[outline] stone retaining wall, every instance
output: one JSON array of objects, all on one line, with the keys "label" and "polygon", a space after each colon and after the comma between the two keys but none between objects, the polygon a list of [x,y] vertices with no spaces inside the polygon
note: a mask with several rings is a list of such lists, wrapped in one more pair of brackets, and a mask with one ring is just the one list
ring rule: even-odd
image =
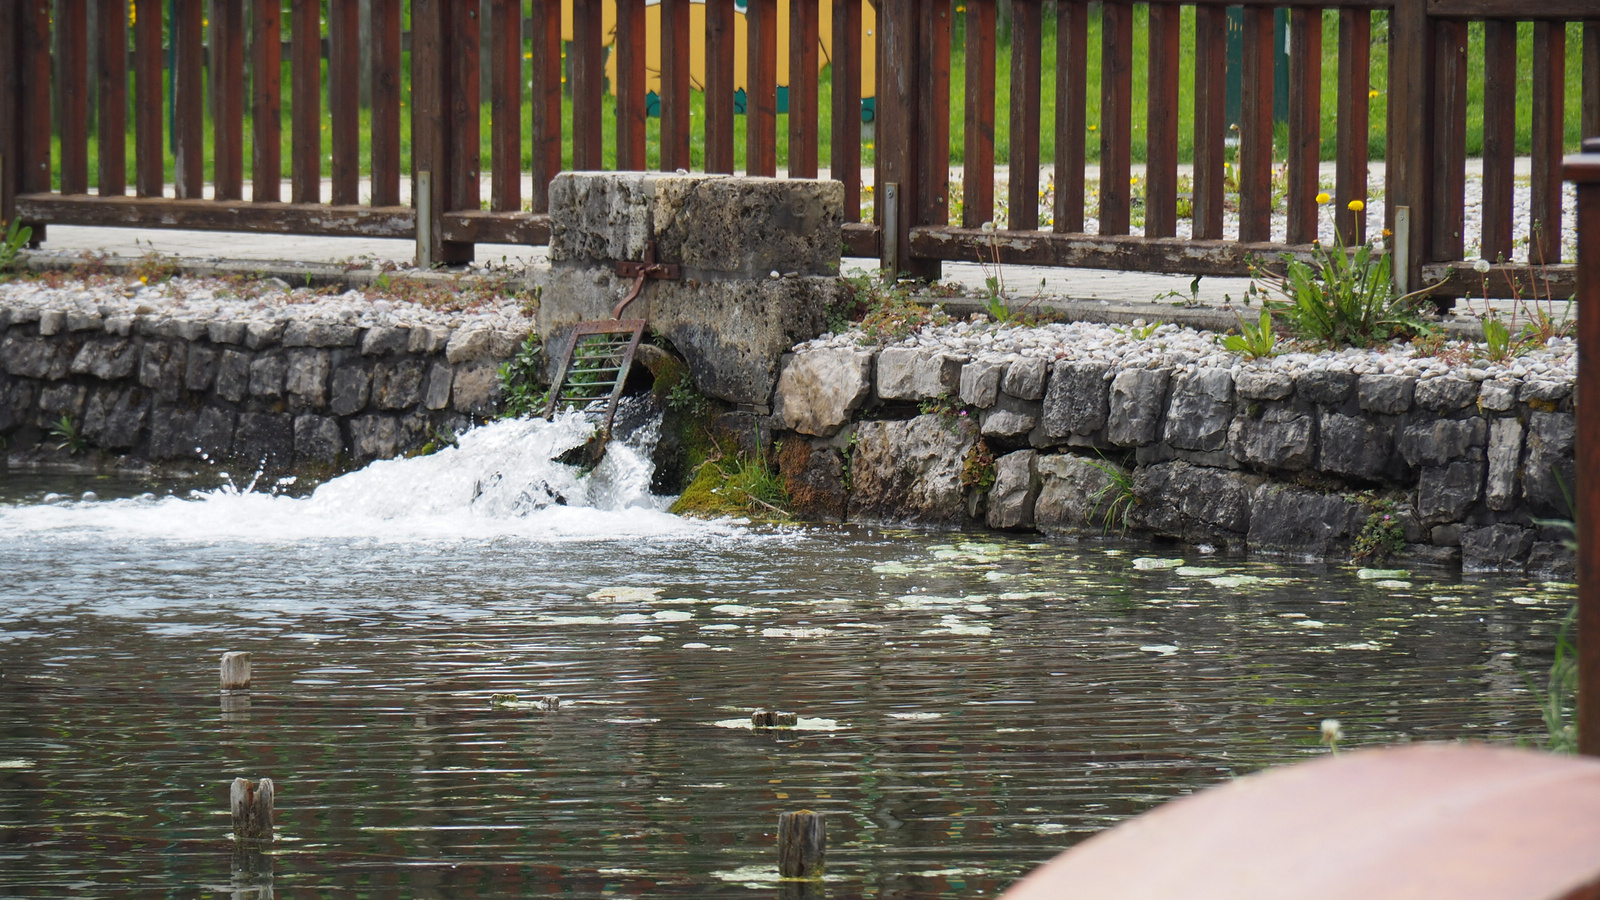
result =
[{"label": "stone retaining wall", "polygon": [[1540,519],[1569,517],[1566,492],[1574,482],[1574,423],[1571,376],[1430,377],[1326,371],[1286,372],[1268,363],[1137,368],[1028,356],[973,358],[929,348],[893,347],[880,350],[834,347],[804,349],[785,358],[775,398],[774,425],[780,439],[779,463],[800,513],[809,518],[1040,531],[1051,534],[1100,534],[1118,498],[1129,507],[1127,521],[1135,532],[1235,550],[1262,550],[1329,558],[1348,557],[1352,543],[1385,502],[1404,530],[1406,558],[1461,563],[1467,570],[1524,570],[1570,578],[1573,558],[1561,541],[1568,533]]},{"label": "stone retaining wall", "polygon": [[341,468],[406,452],[427,442],[436,430],[453,433],[494,412],[499,398],[498,363],[514,355],[525,334],[468,319],[458,327],[430,324],[367,325],[342,319],[318,319],[315,310],[269,317],[209,316],[130,312],[118,307],[66,302],[59,308],[20,305],[0,309],[0,434],[13,461],[49,452],[60,439],[50,431],[66,416],[90,448],[151,462],[232,461],[268,472]]}]

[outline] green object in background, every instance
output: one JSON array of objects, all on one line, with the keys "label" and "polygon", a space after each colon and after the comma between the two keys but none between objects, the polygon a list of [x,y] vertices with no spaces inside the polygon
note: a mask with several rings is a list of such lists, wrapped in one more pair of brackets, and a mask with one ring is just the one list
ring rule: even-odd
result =
[{"label": "green object in background", "polygon": [[[1226,84],[1225,115],[1229,125],[1230,136],[1234,136],[1241,119],[1244,12],[1243,7],[1227,7]],[[1274,120],[1286,123],[1288,116],[1289,66],[1288,41],[1288,12],[1283,8],[1274,11],[1274,51],[1273,55],[1274,75]]]}]

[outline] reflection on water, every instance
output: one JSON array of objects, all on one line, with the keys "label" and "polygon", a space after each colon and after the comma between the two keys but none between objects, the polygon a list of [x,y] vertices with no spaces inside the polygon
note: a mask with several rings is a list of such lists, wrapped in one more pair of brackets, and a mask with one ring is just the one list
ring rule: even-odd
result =
[{"label": "reflection on water", "polygon": [[[222,895],[236,883],[228,839],[227,784],[236,776],[274,778],[280,811],[272,883],[281,896],[775,896],[773,834],[781,810],[828,811],[830,896],[990,897],[1037,863],[1102,826],[1235,774],[1316,753],[1319,720],[1340,718],[1351,745],[1401,740],[1514,739],[1541,733],[1522,673],[1547,661],[1554,628],[1573,598],[1569,587],[1458,579],[1440,571],[1379,572],[1206,557],[1163,561],[1172,550],[1117,543],[1072,544],[861,530],[778,530],[684,523],[648,508],[568,509],[470,520],[444,511],[319,514],[316,496],[131,499],[147,486],[6,478],[0,535],[0,896]],[[251,650],[256,674],[248,705],[219,703],[216,666],[223,650]],[[743,728],[755,706],[796,711],[808,727],[787,732]],[[40,505],[49,488],[66,494],[93,488],[101,499]],[[555,711],[532,702],[547,694],[563,698]]]}]

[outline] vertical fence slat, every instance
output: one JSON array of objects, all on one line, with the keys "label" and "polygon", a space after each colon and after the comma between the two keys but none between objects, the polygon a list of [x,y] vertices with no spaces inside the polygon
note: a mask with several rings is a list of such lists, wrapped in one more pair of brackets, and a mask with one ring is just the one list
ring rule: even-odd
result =
[{"label": "vertical fence slat", "polygon": [[402,27],[400,0],[371,0],[371,47],[370,72],[371,94],[371,201],[374,206],[397,206],[400,201],[400,122]]},{"label": "vertical fence slat", "polygon": [[1390,15],[1387,142],[1386,151],[1386,229],[1395,230],[1397,208],[1404,206],[1410,209],[1407,259],[1396,261],[1396,273],[1412,289],[1420,283],[1422,261],[1427,255],[1427,243],[1432,237],[1429,212],[1433,159],[1431,118],[1419,111],[1429,109],[1428,86],[1432,82],[1433,30],[1427,16],[1425,0],[1397,0]]},{"label": "vertical fence slat", "polygon": [[175,63],[173,102],[175,177],[176,197],[201,199],[204,189],[204,120],[206,99],[203,84],[204,49],[203,42],[203,0],[176,0],[174,25]]},{"label": "vertical fence slat", "polygon": [[776,174],[776,64],[777,0],[750,0],[747,4],[747,34],[746,169],[749,176],[772,176]]},{"label": "vertical fence slat", "polygon": [[[1578,671],[1576,721],[1579,753],[1588,756],[1600,755],[1600,528],[1595,527],[1600,515],[1600,430],[1593,427],[1600,410],[1600,359],[1595,358],[1600,346],[1600,316],[1577,316],[1578,348],[1576,455],[1576,496],[1578,595]],[[1600,304],[1600,240],[1600,184],[1588,180],[1577,187],[1577,226],[1580,234],[1576,304],[1580,310],[1600,309]]]},{"label": "vertical fence slat", "polygon": [[[1483,116],[1483,187],[1480,256],[1491,261],[1510,261],[1513,249],[1513,211],[1515,144],[1515,117],[1508,114]],[[1514,21],[1491,20],[1485,23],[1484,110],[1515,110],[1517,71],[1517,25]]]},{"label": "vertical fence slat", "polygon": [[832,143],[830,164],[832,177],[844,185],[844,222],[860,221],[861,187],[862,0],[833,0],[833,52],[832,69],[833,115]]},{"label": "vertical fence slat", "polygon": [[1583,38],[1581,80],[1581,137],[1589,137],[1600,135],[1600,21],[1586,21],[1583,26]]},{"label": "vertical fence slat", "polygon": [[1085,223],[1085,179],[1087,124],[1087,59],[1088,7],[1086,0],[1057,0],[1056,128],[1055,199],[1053,213],[1053,230],[1062,233],[1082,233]]},{"label": "vertical fence slat", "polygon": [[213,169],[214,198],[221,200],[237,200],[242,198],[243,178],[244,64],[244,0],[214,0],[213,22],[212,75],[217,97],[213,127]]},{"label": "vertical fence slat", "polygon": [[1195,53],[1193,215],[1192,236],[1201,239],[1221,239],[1223,234],[1225,183],[1225,141],[1227,136],[1225,63],[1226,59],[1226,13],[1221,7],[1196,6]]},{"label": "vertical fence slat", "polygon": [[692,165],[690,155],[690,8],[689,0],[660,0],[661,30],[661,165],[662,171],[688,170]]},{"label": "vertical fence slat", "polygon": [[646,0],[618,0],[617,35],[615,45],[617,61],[617,109],[616,166],[621,171],[643,171],[646,167],[646,128],[647,124],[646,85]]},{"label": "vertical fence slat", "polygon": [[1042,0],[1014,0],[1010,67],[1011,89],[1008,204],[1008,228],[1012,230],[1033,230],[1038,228],[1042,45]]},{"label": "vertical fence slat", "polygon": [[949,180],[951,42],[953,0],[924,0],[920,9],[922,20],[920,31],[919,73],[917,163],[920,187],[916,196],[917,225],[949,226],[948,194]]},{"label": "vertical fence slat", "polygon": [[51,190],[52,181],[51,162],[51,109],[50,8],[48,0],[22,0],[21,62],[23,71],[20,99],[22,122],[21,130],[22,168],[20,186],[21,192],[43,192]]},{"label": "vertical fence slat", "polygon": [[531,11],[531,37],[530,120],[531,167],[530,209],[536,213],[548,212],[548,183],[562,168],[561,64],[561,0],[533,0]]},{"label": "vertical fence slat", "polygon": [[1147,165],[1144,234],[1153,237],[1170,237],[1176,234],[1179,84],[1180,32],[1180,7],[1151,3],[1149,10]]},{"label": "vertical fence slat", "polygon": [[1465,151],[1467,101],[1467,61],[1468,29],[1466,21],[1438,21],[1435,26],[1433,128],[1435,159],[1432,199],[1432,219],[1431,258],[1440,261],[1460,260],[1464,255]]},{"label": "vertical fence slat", "polygon": [[1240,206],[1240,240],[1248,243],[1270,240],[1271,210],[1271,177],[1273,130],[1273,85],[1274,79],[1273,42],[1273,10],[1266,7],[1250,7],[1244,11],[1242,82],[1239,160]]},{"label": "vertical fence slat", "polygon": [[[281,160],[281,28],[282,0],[253,0],[252,85],[252,198],[254,202],[279,202],[281,198],[282,165]],[[374,133],[375,165],[379,137]],[[386,0],[375,0],[375,10]]]},{"label": "vertical fence slat", "polygon": [[447,95],[447,121],[451,145],[449,175],[450,182],[445,210],[478,210],[481,196],[480,176],[481,170],[480,130],[481,70],[480,62],[481,32],[479,15],[481,6],[478,0],[452,0],[449,31],[450,89]]},{"label": "vertical fence slat", "polygon": [[1340,9],[1339,17],[1338,107],[1336,129],[1336,179],[1334,219],[1338,235],[1348,244],[1360,244],[1366,240],[1366,214],[1349,209],[1350,202],[1359,201],[1365,206],[1368,193],[1371,15],[1366,9]]},{"label": "vertical fence slat", "polygon": [[574,168],[581,170],[599,170],[603,163],[601,106],[603,101],[603,56],[602,5],[600,0],[573,0],[573,40],[571,50],[571,92],[573,108],[573,140]]},{"label": "vertical fence slat", "polygon": [[1320,10],[1297,8],[1290,12],[1289,131],[1287,243],[1308,244],[1317,238],[1319,209],[1315,198],[1320,193],[1319,176],[1320,146],[1322,15]]},{"label": "vertical fence slat", "polygon": [[491,44],[491,209],[504,212],[519,212],[521,204],[521,114],[522,57],[521,0],[494,0],[491,12],[490,40]]},{"label": "vertical fence slat", "polygon": [[360,157],[359,148],[360,48],[359,0],[330,0],[328,12],[329,51],[327,92],[330,116],[331,186],[331,203],[343,205],[359,203]]},{"label": "vertical fence slat", "polygon": [[1563,126],[1565,57],[1566,44],[1564,22],[1539,21],[1534,23],[1532,137],[1532,185],[1531,214],[1533,231],[1530,242],[1529,262],[1537,266],[1560,262],[1561,235]]},{"label": "vertical fence slat", "polygon": [[996,0],[967,0],[966,31],[963,177],[962,182],[963,204],[962,226],[975,229],[994,218],[994,143],[996,100]]},{"label": "vertical fence slat", "polygon": [[[477,55],[459,53],[467,31],[476,39],[475,18],[468,23],[469,2],[475,7],[475,0],[412,0],[412,120],[414,172],[412,198],[418,209],[418,229],[425,229],[426,242],[419,237],[419,265],[457,264],[473,259],[473,244],[444,241],[442,231],[442,213],[451,209],[476,208],[476,174],[478,167],[476,115],[478,95]],[[470,107],[474,111],[470,160],[457,160],[456,155],[467,143],[457,129],[459,122],[458,110]],[[469,169],[474,192],[469,202],[454,194]],[[470,82],[463,81],[464,70],[471,68]]]},{"label": "vertical fence slat", "polygon": [[97,183],[99,196],[124,196],[127,188],[126,145],[129,58],[128,53],[128,16],[126,0],[103,0],[98,7],[98,44],[96,62],[98,97],[97,147],[98,151]]},{"label": "vertical fence slat", "polygon": [[790,0],[788,171],[791,177],[816,178],[819,158],[818,102],[819,0]]},{"label": "vertical fence slat", "polygon": [[61,79],[57,94],[61,113],[59,126],[60,144],[60,189],[63,194],[82,194],[87,192],[88,180],[87,157],[88,133],[88,58],[86,0],[59,0],[56,26],[61,63],[60,69]]},{"label": "vertical fence slat", "polygon": [[[705,170],[711,173],[730,174],[734,171],[735,61],[735,19],[734,0],[706,0],[705,154]],[[849,208],[847,204],[846,215],[848,220]],[[835,73],[840,72],[836,62]]]},{"label": "vertical fence slat", "polygon": [[8,226],[15,214],[15,198],[19,190],[22,123],[20,113],[20,101],[23,78],[21,66],[21,4],[0,5],[0,226]]},{"label": "vertical fence slat", "polygon": [[139,197],[162,197],[164,192],[164,163],[162,61],[163,25],[161,0],[134,0],[135,70],[136,191]]},{"label": "vertical fence slat", "polygon": [[1124,235],[1129,233],[1131,213],[1132,49],[1132,7],[1116,1],[1102,5],[1102,35],[1101,166],[1099,219],[1100,233],[1106,235]]},{"label": "vertical fence slat", "polygon": [[320,90],[321,0],[292,0],[291,95],[292,146],[291,151],[291,201],[297,203],[321,203],[320,165],[321,146],[321,94]]}]

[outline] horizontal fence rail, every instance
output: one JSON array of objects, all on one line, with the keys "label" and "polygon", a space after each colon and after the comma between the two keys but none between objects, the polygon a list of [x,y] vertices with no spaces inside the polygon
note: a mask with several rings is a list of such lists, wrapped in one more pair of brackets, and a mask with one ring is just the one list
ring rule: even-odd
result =
[{"label": "horizontal fence rail", "polygon": [[[1135,3],[1118,0],[746,0],[503,0],[17,0],[0,5],[0,219],[29,221],[41,242],[50,224],[171,228],[411,239],[421,265],[467,262],[478,243],[537,244],[548,242],[548,181],[563,168],[715,172],[836,178],[845,185],[845,252],[879,259],[887,272],[937,278],[945,260],[1235,275],[1321,239],[1381,240],[1404,256],[1397,280],[1454,295],[1564,289],[1572,277],[1563,255],[1561,159],[1575,107],[1582,135],[1600,134],[1600,11],[1591,0],[1385,0]],[[1481,202],[1467,203],[1469,129],[1481,128]],[[1518,109],[1527,107],[1531,171],[1518,176]],[[1482,126],[1468,116],[1470,92],[1481,93]],[[1469,255],[1492,262],[1488,277],[1473,269]],[[1570,104],[1569,67],[1582,74]]]}]

